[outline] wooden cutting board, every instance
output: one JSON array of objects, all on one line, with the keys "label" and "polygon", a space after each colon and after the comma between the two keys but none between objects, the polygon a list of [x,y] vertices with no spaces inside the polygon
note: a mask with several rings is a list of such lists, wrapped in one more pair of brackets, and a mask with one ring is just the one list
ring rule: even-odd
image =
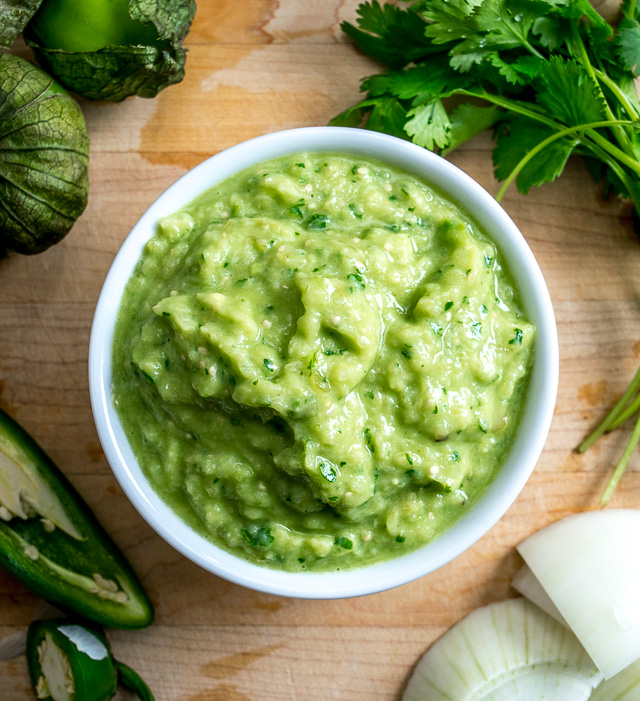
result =
[{"label": "wooden cutting board", "polygon": [[[555,418],[541,460],[523,492],[501,521],[472,548],[436,573],[389,592],[343,601],[301,601],[256,593],[218,579],[180,556],[146,525],[119,488],[102,453],[91,415],[87,377],[89,331],[100,287],[116,251],[140,215],[161,192],[189,168],[222,149],[249,138],[280,129],[323,124],[358,99],[359,79],[381,68],[359,54],[341,35],[339,21],[355,18],[356,0],[201,0],[188,43],[187,79],[152,100],[130,99],[120,105],[82,103],[92,138],[89,206],[67,239],[41,256],[0,259],[0,405],[28,429],[70,477],[137,569],[157,609],[157,622],[144,632],[109,632],[115,654],[145,676],[159,701],[327,701],[396,700],[416,659],[447,627],[477,607],[512,595],[508,582],[521,563],[514,546],[533,531],[568,514],[594,508],[629,432],[614,433],[582,457],[574,453],[574,447],[624,389],[640,361],[640,244],[631,230],[630,209],[615,200],[604,204],[580,160],[571,161],[561,180],[522,197],[510,191],[503,203],[529,242],[547,280],[556,313],[560,342],[560,385]],[[37,598],[10,576],[0,571],[0,638],[26,628],[38,604]],[[481,136],[454,153],[450,159],[495,194],[488,136]],[[33,698],[24,657],[0,664],[0,700],[19,701]],[[640,506],[640,456],[635,456],[611,504],[615,507]]]}]

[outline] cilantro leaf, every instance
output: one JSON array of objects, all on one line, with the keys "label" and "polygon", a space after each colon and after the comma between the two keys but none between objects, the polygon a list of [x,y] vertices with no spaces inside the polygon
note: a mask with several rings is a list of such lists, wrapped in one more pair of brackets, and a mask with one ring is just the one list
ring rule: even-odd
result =
[{"label": "cilantro leaf", "polygon": [[458,146],[491,127],[499,120],[501,113],[497,107],[493,106],[486,107],[468,103],[463,103],[453,110],[449,117],[451,125],[448,134],[448,143],[446,148],[441,151],[441,155],[445,155]]},{"label": "cilantro leaf", "polygon": [[494,49],[498,48],[505,49],[528,45],[528,37],[534,23],[539,16],[539,9],[526,2],[510,2],[506,0],[495,0],[491,2],[483,2],[476,11],[474,16],[477,29],[486,33],[484,37],[485,45]]},{"label": "cilantro leaf", "polygon": [[347,109],[330,120],[329,126],[346,126],[353,127],[360,126],[363,122],[367,113],[377,104],[378,99],[366,99]]},{"label": "cilantro leaf", "polygon": [[427,64],[421,64],[399,71],[392,71],[382,75],[374,75],[365,80],[362,85],[362,89],[368,91],[369,95],[377,97],[386,94],[390,94],[402,99],[411,100],[417,95],[424,97],[438,97],[442,94],[468,86],[472,80],[468,77],[462,75],[450,66],[448,57],[445,55],[431,58]]},{"label": "cilantro leaf", "polygon": [[405,10],[389,4],[382,5],[376,0],[360,5],[358,11],[357,27],[347,22],[342,23],[341,27],[345,34],[351,38],[363,52],[393,67],[401,67],[429,53],[431,43],[424,35],[425,22],[411,9]]},{"label": "cilantro leaf", "polygon": [[539,18],[535,21],[532,27],[532,33],[537,36],[538,40],[542,46],[551,51],[559,50],[571,37],[571,23],[564,18],[550,14]]},{"label": "cilantro leaf", "polygon": [[617,54],[624,68],[635,76],[639,76],[640,50],[640,24],[636,19],[625,19],[620,22],[618,34],[616,38],[616,42]]},{"label": "cilantro leaf", "polygon": [[545,65],[547,59],[530,55],[525,55],[513,61],[511,64],[512,69],[518,73],[524,79],[528,79],[531,81],[539,76]]},{"label": "cilantro leaf", "polygon": [[264,548],[268,547],[275,540],[274,536],[272,536],[268,527],[259,527],[252,524],[245,529],[241,530],[241,534],[246,541],[252,546],[264,547]]},{"label": "cilantro leaf", "polygon": [[550,58],[544,66],[540,74],[540,78],[542,86],[537,95],[537,102],[546,108],[557,119],[570,126],[599,121],[606,118],[605,104],[599,87],[583,66],[573,59],[566,59],[556,54]]},{"label": "cilantro leaf", "polygon": [[522,47],[533,51],[528,37],[539,16],[539,7],[536,0],[493,0],[479,3],[468,21],[467,26],[463,26],[459,34],[460,41],[450,52],[452,65],[462,71],[469,71],[474,64],[479,64],[486,57],[500,51],[510,50]]},{"label": "cilantro leaf", "polygon": [[463,48],[452,50],[451,65],[457,70],[464,72],[468,72],[472,70],[476,64],[481,64],[489,52],[488,50],[479,46],[474,50],[471,41],[468,41]]},{"label": "cilantro leaf", "polygon": [[322,459],[319,462],[319,470],[323,478],[329,482],[332,483],[336,481],[338,473],[334,466],[328,460]]},{"label": "cilantro leaf", "polygon": [[504,60],[496,53],[487,55],[486,60],[497,69],[499,74],[509,83],[515,85],[520,84],[524,85],[529,81],[528,76],[520,71],[515,63],[510,63]]},{"label": "cilantro leaf", "polygon": [[330,126],[347,126],[351,127],[364,126],[368,129],[387,133],[404,139],[408,138],[404,126],[407,119],[407,111],[397,99],[390,95],[382,95],[374,98],[364,100],[334,117],[329,123]]},{"label": "cilantro leaf", "polygon": [[[556,133],[552,128],[530,119],[516,116],[501,123],[496,134],[496,147],[493,154],[496,179],[501,180],[506,179],[530,151],[547,138]],[[532,187],[551,182],[561,174],[569,157],[577,144],[577,139],[563,138],[555,141],[544,148],[527,163],[516,179],[517,190],[522,194],[526,194]]]},{"label": "cilantro leaf", "polygon": [[447,146],[449,141],[448,134],[451,124],[446,111],[441,100],[435,100],[424,104],[418,105],[407,112],[408,120],[405,125],[405,130],[415,143],[432,150],[436,147],[443,148]]},{"label": "cilantro leaf", "polygon": [[470,18],[477,6],[481,4],[483,0],[426,0],[418,5],[422,15],[425,19],[431,22],[425,30],[425,34],[432,39],[435,44],[444,44],[454,41],[464,40],[469,32],[469,28],[466,21]]},{"label": "cilantro leaf", "polygon": [[405,125],[407,118],[407,111],[397,99],[391,96],[388,96],[377,99],[368,115],[366,127],[371,130],[383,132],[405,139],[407,138],[407,134],[405,130]]},{"label": "cilantro leaf", "polygon": [[613,30],[611,26],[594,8],[588,0],[571,0],[562,10],[562,15],[568,19],[585,20],[579,23],[587,32],[593,45],[599,45],[609,40],[613,34]]}]

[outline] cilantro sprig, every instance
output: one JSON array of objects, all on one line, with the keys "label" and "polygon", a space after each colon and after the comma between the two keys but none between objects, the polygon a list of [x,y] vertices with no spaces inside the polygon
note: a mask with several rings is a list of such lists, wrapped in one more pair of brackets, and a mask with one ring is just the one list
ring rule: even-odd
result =
[{"label": "cilantro sprig", "polygon": [[[603,198],[613,193],[634,202],[633,223],[640,234],[640,99],[634,82],[640,73],[640,0],[623,0],[618,24],[614,28],[593,9],[588,0],[413,0],[405,9],[371,0],[359,6],[357,26],[345,22],[342,27],[363,52],[388,65],[389,72],[364,78],[361,88],[366,98],[334,118],[332,125],[359,126],[396,135],[444,155],[488,128],[492,128],[496,143],[493,153],[494,173],[502,185],[495,199],[499,201],[513,181],[521,194],[559,177],[572,153],[583,157],[594,178],[603,184]],[[635,415],[636,424],[626,448],[601,499],[602,507],[609,501],[640,439],[640,369],[625,394],[593,433],[577,449],[582,453],[605,432],[611,431]]]},{"label": "cilantro sprig", "polygon": [[486,129],[493,128],[496,141],[493,157],[496,178],[504,183],[497,196],[499,201],[512,181],[523,195],[535,186],[551,182],[561,174],[570,155],[583,155],[594,177],[604,183],[604,196],[612,192],[634,201],[636,224],[640,220],[640,101],[634,82],[640,71],[640,10],[635,0],[624,0],[620,22],[615,28],[594,11],[588,0],[417,0],[403,8],[371,1],[359,6],[357,25],[343,23],[343,29],[364,52],[390,66],[386,74],[368,76],[361,85],[366,98],[331,120],[333,125],[359,126],[394,134],[444,155]]}]

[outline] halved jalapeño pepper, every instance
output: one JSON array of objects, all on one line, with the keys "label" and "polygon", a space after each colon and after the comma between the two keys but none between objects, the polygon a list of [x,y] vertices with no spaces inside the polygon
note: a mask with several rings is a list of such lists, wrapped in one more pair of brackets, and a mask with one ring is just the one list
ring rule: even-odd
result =
[{"label": "halved jalape\u00f1o pepper", "polygon": [[73,612],[106,626],[135,629],[150,625],[154,616],[153,607],[134,571],[83,500],[59,469],[27,432],[0,409],[0,563],[36,594],[63,610]]},{"label": "halved jalape\u00f1o pepper", "polygon": [[144,701],[153,701],[153,697],[147,686],[135,672],[112,657],[108,642],[101,630],[94,629],[68,619],[58,620],[37,620],[30,624],[27,637],[27,661],[32,682],[38,699],[57,701],[106,701],[115,695],[118,682],[126,686]]}]

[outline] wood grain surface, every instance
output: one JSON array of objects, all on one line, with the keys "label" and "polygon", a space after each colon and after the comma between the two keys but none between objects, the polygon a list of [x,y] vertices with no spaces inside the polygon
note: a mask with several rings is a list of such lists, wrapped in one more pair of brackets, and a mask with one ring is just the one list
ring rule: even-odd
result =
[{"label": "wood grain surface", "polygon": [[[114,255],[136,220],[159,194],[186,170],[218,151],[250,137],[289,127],[320,125],[357,100],[360,78],[381,68],[358,53],[341,35],[339,21],[355,18],[356,0],[199,0],[196,21],[189,36],[186,80],[152,100],[130,99],[118,105],[82,103],[91,136],[89,208],[64,241],[41,256],[0,259],[0,405],[28,429],[69,476],[137,569],[157,609],[157,622],[144,632],[109,631],[115,654],[145,676],[159,701],[308,701],[332,699],[347,701],[396,700],[417,657],[450,625],[477,607],[512,595],[509,582],[521,562],[513,547],[531,532],[570,513],[595,508],[629,431],[614,433],[581,457],[574,447],[624,389],[640,361],[640,245],[631,230],[630,209],[616,200],[604,204],[580,160],[571,161],[562,179],[522,197],[508,192],[503,204],[529,242],[547,280],[556,313],[560,342],[560,383],[556,412],[544,452],[525,489],[500,522],[471,549],[437,572],[392,591],[351,600],[306,602],[248,591],[209,574],[179,555],[146,525],[119,488],[102,453],[93,422],[88,394],[87,363],[90,326],[101,285]],[[0,571],[0,638],[27,627],[39,600],[11,576]],[[490,137],[483,135],[451,155],[452,160],[494,194],[498,189],[492,175]],[[0,700],[21,701],[33,698],[24,657],[0,664]],[[636,508],[640,503],[640,456],[636,455],[610,505]],[[13,50],[29,56],[23,45]],[[133,698],[121,691],[117,699]]]}]

